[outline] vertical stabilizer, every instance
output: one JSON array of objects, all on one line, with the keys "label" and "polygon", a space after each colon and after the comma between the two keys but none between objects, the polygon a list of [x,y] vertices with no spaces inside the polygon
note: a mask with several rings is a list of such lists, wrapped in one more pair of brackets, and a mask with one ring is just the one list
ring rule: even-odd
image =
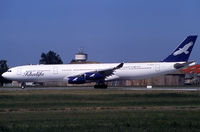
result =
[{"label": "vertical stabilizer", "polygon": [[163,62],[183,62],[188,61],[190,55],[192,51],[194,45],[197,38],[197,35],[191,35],[193,36],[188,36],[173,52],[168,57],[163,60]]}]

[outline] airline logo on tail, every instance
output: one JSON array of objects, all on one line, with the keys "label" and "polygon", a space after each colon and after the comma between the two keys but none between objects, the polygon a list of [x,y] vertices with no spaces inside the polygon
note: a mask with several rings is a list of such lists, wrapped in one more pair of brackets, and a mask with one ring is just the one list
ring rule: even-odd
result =
[{"label": "airline logo on tail", "polygon": [[172,54],[175,56],[176,56],[183,53],[188,54],[189,53],[188,49],[193,45],[193,42],[191,42],[187,44],[182,48],[178,48],[180,49],[178,50]]},{"label": "airline logo on tail", "polygon": [[189,36],[182,42],[180,44],[168,57],[163,60],[163,62],[183,62],[188,61],[190,55],[192,51],[194,45],[197,38],[197,35],[191,35]]}]

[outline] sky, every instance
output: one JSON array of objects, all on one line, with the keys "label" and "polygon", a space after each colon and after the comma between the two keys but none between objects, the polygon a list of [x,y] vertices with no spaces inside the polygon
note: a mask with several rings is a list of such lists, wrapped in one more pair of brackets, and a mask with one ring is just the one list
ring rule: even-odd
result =
[{"label": "sky", "polygon": [[[164,1],[160,0],[90,0],[0,0],[0,60],[5,59],[9,67],[30,64],[38,64],[42,52],[46,53],[50,50],[52,50],[61,56],[64,63],[68,63],[73,59],[79,48],[84,48],[84,50],[88,55],[88,61],[107,62],[124,62],[147,61],[158,61],[162,60],[166,57],[189,35],[200,35],[200,0],[168,0]],[[197,40],[192,53],[191,52],[190,60],[194,60],[199,63],[200,38],[197,38]]]}]

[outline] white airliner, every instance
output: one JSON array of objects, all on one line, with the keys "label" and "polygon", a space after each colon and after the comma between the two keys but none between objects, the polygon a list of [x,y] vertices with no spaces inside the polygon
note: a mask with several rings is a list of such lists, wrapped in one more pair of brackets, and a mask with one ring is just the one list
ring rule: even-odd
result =
[{"label": "white airliner", "polygon": [[[26,83],[24,82],[35,82],[39,83],[53,81],[65,81],[71,84],[80,84],[92,82],[96,82],[95,88],[108,88],[105,84],[106,81],[116,80],[123,79],[142,79],[152,77],[163,74],[166,74],[195,64],[194,62],[188,62],[189,57],[196,40],[197,36],[188,36],[167,58],[162,61],[158,62],[138,63],[116,63],[94,64],[68,64],[46,65],[28,65],[11,68],[1,76],[10,80],[18,81],[22,83],[22,88],[24,88]],[[184,50],[179,51],[183,48]]]}]

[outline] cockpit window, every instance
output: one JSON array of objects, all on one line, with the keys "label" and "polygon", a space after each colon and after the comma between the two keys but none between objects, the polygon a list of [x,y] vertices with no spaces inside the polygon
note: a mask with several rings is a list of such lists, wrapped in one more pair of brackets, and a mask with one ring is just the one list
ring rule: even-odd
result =
[{"label": "cockpit window", "polygon": [[6,71],[9,72],[13,72],[10,70]]}]

